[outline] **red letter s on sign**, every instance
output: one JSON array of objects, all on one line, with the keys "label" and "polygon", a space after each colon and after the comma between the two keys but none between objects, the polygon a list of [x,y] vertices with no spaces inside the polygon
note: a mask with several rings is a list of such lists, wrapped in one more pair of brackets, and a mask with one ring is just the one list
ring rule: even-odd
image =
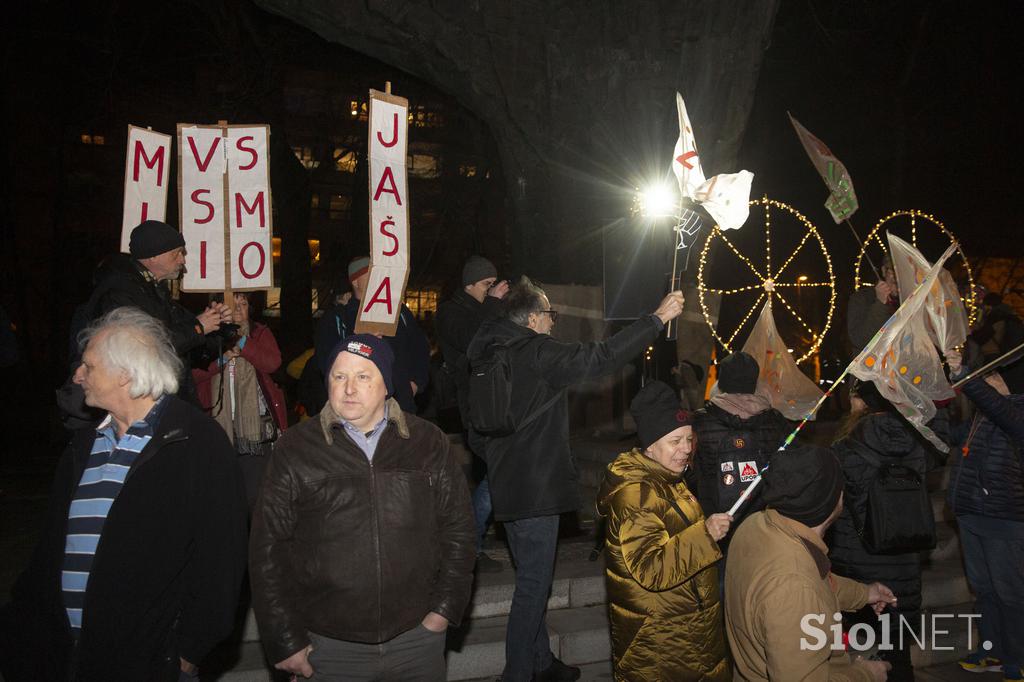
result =
[{"label": "red letter s on sign", "polygon": [[381,234],[391,239],[393,243],[393,247],[389,252],[388,250],[382,252],[384,256],[393,256],[397,254],[399,249],[399,240],[394,234],[386,229],[386,226],[394,227],[394,223],[391,216],[389,215],[386,220],[381,222],[379,229]]}]

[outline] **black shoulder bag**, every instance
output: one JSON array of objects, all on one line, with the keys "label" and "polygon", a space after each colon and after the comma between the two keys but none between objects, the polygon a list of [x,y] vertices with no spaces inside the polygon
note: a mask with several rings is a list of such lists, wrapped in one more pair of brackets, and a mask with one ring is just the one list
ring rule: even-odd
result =
[{"label": "black shoulder bag", "polygon": [[867,481],[867,497],[862,524],[858,519],[854,509],[850,508],[854,526],[868,551],[873,554],[900,554],[933,549],[937,542],[934,516],[925,481],[918,472],[902,464],[882,463],[878,456],[857,450],[855,454],[876,467],[875,475]]}]

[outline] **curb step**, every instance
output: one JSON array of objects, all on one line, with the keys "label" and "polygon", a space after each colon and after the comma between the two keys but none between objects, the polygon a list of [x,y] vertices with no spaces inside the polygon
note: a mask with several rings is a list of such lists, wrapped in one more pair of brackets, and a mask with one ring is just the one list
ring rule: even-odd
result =
[{"label": "curb step", "polygon": [[[603,605],[564,609],[549,612],[547,616],[551,649],[555,656],[567,663],[575,665],[608,661],[610,646],[606,607]],[[464,628],[449,634],[449,646],[462,638],[456,649],[448,651],[448,680],[468,680],[500,675],[504,664],[505,633],[507,622],[507,615],[468,622]]]}]

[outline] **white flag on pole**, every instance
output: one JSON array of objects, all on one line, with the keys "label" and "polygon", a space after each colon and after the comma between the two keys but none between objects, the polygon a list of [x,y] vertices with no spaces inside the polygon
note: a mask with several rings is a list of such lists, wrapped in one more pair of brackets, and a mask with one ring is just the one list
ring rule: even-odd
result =
[{"label": "white flag on pole", "polygon": [[749,199],[753,174],[745,170],[731,174],[720,174],[706,180],[700,161],[693,131],[682,96],[677,92],[676,98],[680,132],[673,153],[672,169],[677,178],[681,195],[702,205],[723,230],[739,229],[749,216]]}]

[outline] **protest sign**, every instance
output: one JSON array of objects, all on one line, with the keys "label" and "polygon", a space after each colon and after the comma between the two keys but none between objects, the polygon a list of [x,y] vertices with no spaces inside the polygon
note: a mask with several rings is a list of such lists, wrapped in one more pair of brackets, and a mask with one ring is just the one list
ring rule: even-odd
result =
[{"label": "protest sign", "polygon": [[122,227],[120,252],[128,253],[131,231],[141,223],[147,220],[165,221],[170,167],[170,156],[171,136],[129,124],[126,157]]},{"label": "protest sign", "polygon": [[269,167],[269,125],[206,125],[178,124],[179,198],[182,233],[186,243],[186,272],[181,288],[191,292],[218,292],[266,289],[272,287],[272,209]]},{"label": "protest sign", "polygon": [[388,336],[395,335],[409,272],[410,256],[410,242],[407,181],[408,103],[406,99],[391,95],[389,87],[387,92],[370,91],[368,149],[370,254],[371,262],[365,297],[360,303],[355,329],[356,333],[378,333]]}]

